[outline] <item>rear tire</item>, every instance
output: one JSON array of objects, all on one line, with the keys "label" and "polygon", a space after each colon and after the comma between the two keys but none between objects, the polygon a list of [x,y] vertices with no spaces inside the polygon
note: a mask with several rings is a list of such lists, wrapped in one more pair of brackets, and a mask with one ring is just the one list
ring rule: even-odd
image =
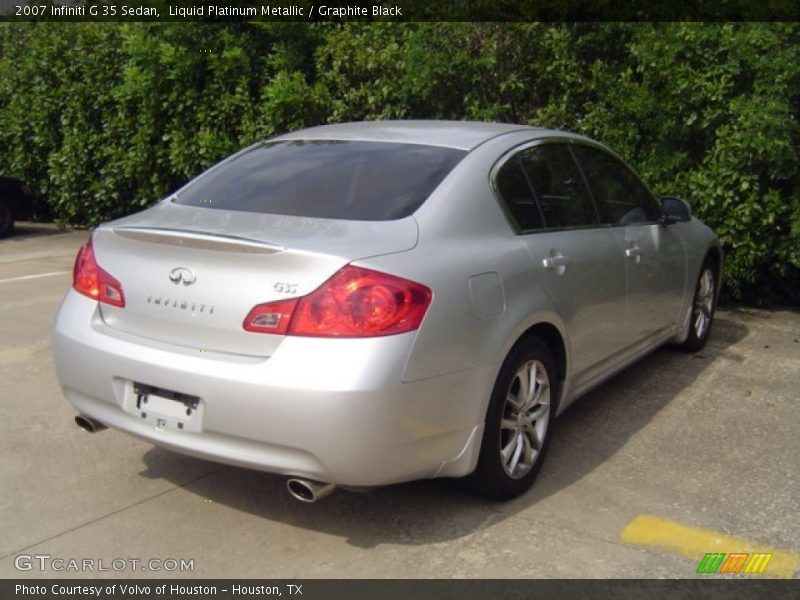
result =
[{"label": "rear tire", "polygon": [[0,200],[0,238],[7,236],[11,231],[13,229],[14,221],[13,215],[10,208],[4,200]]},{"label": "rear tire", "polygon": [[713,261],[707,258],[700,269],[691,310],[690,325],[689,333],[686,341],[679,345],[680,349],[689,352],[697,352],[705,346],[710,336],[716,304],[717,274]]},{"label": "rear tire", "polygon": [[547,345],[539,339],[532,337],[521,342],[513,349],[502,366],[493,390],[487,413],[481,448],[476,469],[466,480],[467,485],[478,494],[493,500],[507,500],[523,494],[531,487],[541,467],[549,444],[557,401],[558,383],[554,359]]}]

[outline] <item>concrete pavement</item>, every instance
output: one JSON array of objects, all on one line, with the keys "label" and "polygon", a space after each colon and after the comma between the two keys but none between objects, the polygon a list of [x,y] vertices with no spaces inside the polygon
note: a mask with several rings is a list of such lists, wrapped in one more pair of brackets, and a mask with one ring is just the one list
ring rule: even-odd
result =
[{"label": "concrete pavement", "polygon": [[[0,442],[0,578],[92,576],[91,572],[40,570],[33,556],[94,561],[109,568],[114,559],[193,560],[191,572],[142,570],[140,565],[93,574],[105,577],[488,577],[693,577],[701,556],[687,545],[622,536],[628,525],[643,514],[673,523],[691,540],[696,527],[733,537],[719,543],[772,549],[786,558],[789,571],[766,569],[765,576],[798,575],[797,554],[800,549],[800,314],[791,311],[721,310],[708,347],[696,356],[664,348],[626,370],[573,406],[559,419],[547,461],[532,492],[507,504],[493,504],[470,496],[448,481],[423,481],[359,493],[340,491],[312,506],[289,499],[281,477],[214,464],[172,453],[114,431],[89,436],[73,425],[73,411],[61,395],[52,368],[49,331],[59,300],[70,284],[73,259],[88,232],[61,232],[50,226],[21,224],[14,235],[0,243]],[[756,551],[733,547],[707,551]]]}]

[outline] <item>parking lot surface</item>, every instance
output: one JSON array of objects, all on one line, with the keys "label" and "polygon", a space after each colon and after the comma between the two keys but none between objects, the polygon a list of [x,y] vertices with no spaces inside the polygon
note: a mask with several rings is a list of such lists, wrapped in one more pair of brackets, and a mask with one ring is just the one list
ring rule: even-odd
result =
[{"label": "parking lot surface", "polygon": [[[567,410],[558,421],[548,457],[533,491],[509,503],[497,504],[472,497],[449,481],[421,481],[359,493],[341,490],[310,506],[289,498],[282,477],[220,465],[175,454],[114,431],[88,435],[73,424],[73,410],[63,398],[52,370],[50,327],[61,297],[70,284],[74,255],[89,233],[24,223],[0,245],[0,437],[0,577],[198,577],[309,578],[468,577],[495,578],[560,577],[724,577],[694,574],[706,552],[773,554],[762,576],[798,577],[800,539],[800,313],[787,310],[720,309],[708,347],[694,355],[663,348],[613,378]],[[71,561],[91,560],[94,571],[67,570]],[[181,559],[192,563],[181,572]]]}]

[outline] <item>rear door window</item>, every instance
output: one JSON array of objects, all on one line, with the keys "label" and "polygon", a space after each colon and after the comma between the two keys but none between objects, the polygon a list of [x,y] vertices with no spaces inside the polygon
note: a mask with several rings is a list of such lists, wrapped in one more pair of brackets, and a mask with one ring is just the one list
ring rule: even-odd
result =
[{"label": "rear door window", "polygon": [[545,226],[549,229],[574,228],[598,225],[597,214],[579,170],[566,145],[549,143],[532,147],[523,151],[519,155],[520,163],[532,187],[542,213]]},{"label": "rear door window", "polygon": [[587,227],[599,224],[597,214],[581,174],[566,145],[558,143],[547,143],[523,149],[505,162],[495,175],[495,186],[509,214],[520,232],[526,233],[538,230]]},{"label": "rear door window", "polygon": [[445,177],[466,154],[463,150],[428,145],[358,141],[316,140],[291,140],[259,144],[200,176],[177,194],[175,202],[183,205],[239,211],[335,219],[384,221],[403,218],[415,212]]}]

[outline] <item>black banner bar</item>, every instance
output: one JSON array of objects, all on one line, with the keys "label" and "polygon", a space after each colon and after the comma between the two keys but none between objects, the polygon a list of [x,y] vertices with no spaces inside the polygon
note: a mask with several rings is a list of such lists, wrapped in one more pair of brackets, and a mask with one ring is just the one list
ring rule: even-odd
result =
[{"label": "black banner bar", "polygon": [[90,598],[101,600],[118,600],[129,598],[140,600],[172,600],[191,598],[215,600],[249,600],[271,598],[302,600],[388,600],[393,598],[465,600],[569,598],[575,600],[612,598],[621,600],[647,598],[662,600],[683,600],[687,598],[738,600],[760,600],[764,598],[783,598],[797,592],[797,582],[788,580],[744,579],[717,579],[713,576],[698,576],[697,579],[671,580],[311,580],[276,579],[272,580],[91,580],[87,579],[61,580],[1,580],[0,597],[6,600],[14,599],[83,600]]},{"label": "black banner bar", "polygon": [[0,0],[0,21],[99,22],[149,21],[154,22],[243,22],[247,21],[298,22],[352,22],[384,21],[388,22],[435,21],[467,22],[472,21],[543,21],[548,22],[615,21],[800,21],[800,3],[795,0],[685,0],[678,2],[670,0],[543,0],[524,2],[508,0],[400,0],[393,1],[299,0],[295,2],[263,0]]}]

